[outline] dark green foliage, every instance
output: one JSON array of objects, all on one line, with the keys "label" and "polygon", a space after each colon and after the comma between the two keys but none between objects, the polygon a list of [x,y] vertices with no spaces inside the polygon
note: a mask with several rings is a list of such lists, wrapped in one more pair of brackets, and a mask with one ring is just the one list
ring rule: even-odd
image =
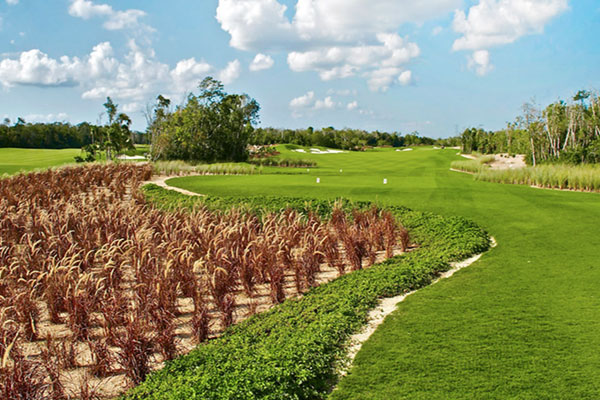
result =
[{"label": "dark green foliage", "polygon": [[[461,218],[446,218],[431,214],[412,211],[403,207],[392,207],[391,210],[411,232],[421,246],[419,250],[390,260],[374,267],[349,274],[311,290],[301,299],[288,300],[267,312],[255,316],[231,328],[220,338],[200,346],[189,354],[169,362],[163,369],[149,376],[143,384],[130,391],[123,399],[277,399],[303,399],[324,398],[336,378],[335,366],[344,356],[344,347],[349,336],[363,325],[368,311],[375,306],[380,297],[391,296],[427,285],[440,272],[449,269],[449,261],[460,259],[485,250],[489,247],[489,240],[485,232],[472,223]],[[331,212],[331,203],[318,201],[308,205],[303,199],[249,198],[203,199],[208,205],[222,207],[245,203],[256,206],[263,200],[263,207],[273,210],[290,206],[305,210],[317,208],[320,214]],[[155,187],[147,187],[144,192],[152,203],[172,207],[179,205],[193,206],[194,202],[181,200],[187,197]]]},{"label": "dark green foliage", "polygon": [[[68,123],[58,122],[52,123],[28,123],[11,125],[7,124],[0,124],[0,147],[55,149],[81,148],[95,142],[103,136],[103,127],[97,126],[84,122],[77,125],[72,125]],[[148,143],[145,133],[133,132],[133,136],[136,144],[141,144]]]},{"label": "dark green foliage", "polygon": [[155,111],[155,118],[149,129],[152,133],[153,139],[152,153],[153,159],[182,160],[195,162],[240,161],[245,161],[248,156],[247,150],[248,138],[253,130],[252,124],[258,120],[258,112],[260,108],[257,102],[246,95],[227,94],[221,82],[208,77],[199,86],[201,91],[198,96],[190,94],[185,105],[177,108],[173,113],[169,112],[169,104],[166,99],[159,97],[159,102]]},{"label": "dark green foliage", "polygon": [[76,126],[66,123],[57,122],[53,123],[16,124],[11,126],[6,124],[0,124],[0,147],[35,148],[57,149],[72,148],[79,148],[92,142],[92,131],[95,127],[87,123],[82,123]]},{"label": "dark green foliage", "polygon": [[397,132],[390,133],[377,131],[369,132],[363,130],[351,129],[347,129],[337,130],[332,127],[324,128],[320,130],[314,130],[311,126],[310,128],[293,130],[291,129],[259,128],[254,131],[250,137],[249,144],[260,145],[279,144],[288,143],[301,146],[318,146],[349,150],[361,150],[368,146],[372,147],[376,146],[399,147],[421,145],[431,145],[437,142],[433,139],[419,136],[418,131],[404,136]]},{"label": "dark green foliage", "polygon": [[284,158],[270,157],[268,158],[262,158],[250,160],[249,163],[256,165],[262,166],[281,167],[312,167],[317,167],[317,162],[313,160],[307,159],[292,159]]}]

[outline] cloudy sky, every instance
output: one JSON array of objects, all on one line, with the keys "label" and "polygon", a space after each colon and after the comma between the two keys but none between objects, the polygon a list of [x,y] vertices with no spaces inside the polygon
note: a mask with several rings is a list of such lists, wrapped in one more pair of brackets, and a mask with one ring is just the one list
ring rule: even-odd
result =
[{"label": "cloudy sky", "polygon": [[568,97],[581,88],[600,89],[600,2],[594,0],[153,0],[0,0],[0,118],[22,117],[27,121],[98,121],[105,98],[110,95],[134,120],[135,129],[145,129],[144,109],[161,93],[179,105],[207,74],[222,80],[230,92],[246,92],[261,103],[261,125],[280,127],[332,126],[420,133],[435,137],[448,137],[470,125],[498,129],[517,115],[523,102],[533,99],[541,104]]}]

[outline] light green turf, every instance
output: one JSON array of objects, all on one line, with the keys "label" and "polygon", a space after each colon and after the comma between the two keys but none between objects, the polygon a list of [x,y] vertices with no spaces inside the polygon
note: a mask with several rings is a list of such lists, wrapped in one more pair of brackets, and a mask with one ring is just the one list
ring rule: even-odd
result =
[{"label": "light green turf", "polygon": [[22,171],[28,171],[40,168],[44,168],[66,164],[75,162],[74,157],[80,155],[81,149],[62,149],[58,150],[48,149],[34,149],[12,148],[0,148],[0,175],[5,174],[13,174]]},{"label": "light green turf", "polygon": [[[363,200],[376,200],[384,204],[397,204],[448,215],[461,215],[471,218],[495,236],[499,244],[478,262],[448,279],[412,295],[389,317],[359,352],[353,369],[331,397],[339,399],[600,399],[600,253],[600,194],[555,191],[475,181],[470,175],[449,171],[450,162],[457,159],[456,150],[416,149],[410,152],[387,150],[335,155],[284,154],[291,157],[312,158],[318,161],[319,167],[298,175],[277,175],[188,177],[169,180],[171,184],[202,193],[220,195],[276,194],[325,198],[346,197]],[[390,181],[388,185],[381,184],[384,177]],[[320,176],[322,183],[316,185],[315,178]]]}]

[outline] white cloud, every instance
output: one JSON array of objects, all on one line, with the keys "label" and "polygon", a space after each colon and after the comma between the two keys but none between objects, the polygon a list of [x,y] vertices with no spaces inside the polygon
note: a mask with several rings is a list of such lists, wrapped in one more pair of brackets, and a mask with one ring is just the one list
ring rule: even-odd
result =
[{"label": "white cloud", "polygon": [[69,115],[65,113],[61,113],[55,114],[51,113],[49,114],[32,114],[26,115],[22,118],[27,122],[36,123],[46,123],[58,121],[61,122],[65,122],[69,120]]},{"label": "white cloud", "polygon": [[82,99],[101,99],[110,96],[127,104],[128,110],[141,109],[141,105],[154,98],[160,93],[169,96],[179,96],[195,89],[200,81],[209,74],[213,74],[225,84],[233,82],[240,74],[241,66],[238,60],[231,61],[223,70],[219,71],[204,61],[197,61],[193,58],[179,61],[173,69],[157,60],[154,51],[150,48],[141,48],[133,39],[128,42],[129,52],[121,59],[116,58],[110,42],[104,42],[95,46],[90,54],[81,58],[64,56],[57,59],[52,58],[38,49],[22,52],[15,58],[0,59],[0,85],[9,88],[16,85],[29,85],[41,87],[64,86],[76,86],[82,90]]},{"label": "white cloud", "polygon": [[293,27],[284,14],[287,7],[274,0],[220,0],[216,12],[216,17],[223,29],[231,34],[230,46],[243,50],[280,48],[293,39]]},{"label": "white cloud", "polygon": [[300,43],[310,46],[317,44],[346,43],[353,44],[357,41],[372,40],[377,33],[396,31],[398,27],[404,23],[422,22],[434,17],[443,15],[461,6],[462,0],[430,0],[421,2],[410,0],[321,0],[297,0],[295,16],[290,21],[286,16],[287,7],[276,0],[219,0],[217,11],[217,18],[223,29],[231,35],[231,46],[243,50],[287,49]]},{"label": "white cloud", "polygon": [[290,107],[295,108],[308,108],[313,106],[315,101],[315,99],[314,101],[315,95],[314,91],[309,91],[309,92],[302,96],[295,98],[290,101]]},{"label": "white cloud", "polygon": [[317,111],[328,110],[332,110],[340,108],[345,108],[352,111],[358,107],[358,103],[355,101],[345,105],[339,102],[336,102],[332,96],[327,96],[321,99],[317,98],[314,91],[310,91],[303,95],[295,98],[290,101],[289,105],[292,110],[292,116],[296,118],[302,117],[306,114],[311,114]]},{"label": "white cloud", "polygon": [[436,26],[432,31],[432,36],[436,36],[443,32],[443,27],[439,26]]},{"label": "white cloud", "polygon": [[142,111],[144,106],[140,103],[136,102],[130,102],[132,103],[127,103],[121,106],[121,109],[126,113],[133,113]]},{"label": "white cloud", "polygon": [[255,57],[248,68],[252,71],[258,71],[270,69],[274,64],[274,60],[270,56],[260,53],[255,56]]},{"label": "white cloud", "polygon": [[327,96],[325,99],[321,100],[317,100],[314,105],[314,109],[316,110],[323,109],[332,109],[336,107],[336,103],[333,101],[331,96]]},{"label": "white cloud", "polygon": [[[389,73],[390,68],[397,68],[400,74],[400,66],[419,56],[419,47],[396,33],[400,25],[408,22],[417,23],[449,12],[461,5],[462,0],[430,0],[426,2],[416,2],[412,0],[303,0],[297,0],[294,15],[291,19],[286,15],[287,7],[278,0],[219,0],[216,17],[222,28],[231,35],[230,45],[238,49],[260,51],[284,50],[288,53],[288,63],[291,69],[298,72],[316,71],[323,80],[339,79],[359,75],[371,82],[369,86],[378,90],[386,90],[396,79],[380,79],[376,76]],[[384,84],[372,83],[376,80],[390,83]]]},{"label": "white cloud", "polygon": [[412,71],[408,70],[404,71],[398,76],[398,81],[403,87],[412,83]]},{"label": "white cloud", "polygon": [[6,0],[7,4],[10,5],[15,5],[19,3],[19,0]]},{"label": "white cloud", "polygon": [[453,43],[453,50],[457,51],[464,50],[470,50],[474,52],[468,58],[469,68],[474,69],[480,75],[484,75],[493,68],[487,49],[496,46],[509,44],[514,42],[523,36],[542,33],[546,24],[551,20],[568,9],[568,0],[479,0],[479,3],[471,7],[466,14],[463,10],[457,10],[454,15],[453,26],[454,31],[463,35]]},{"label": "white cloud", "polygon": [[146,16],[144,11],[135,9],[131,9],[123,11],[115,10],[109,4],[96,4],[92,1],[88,0],[72,0],[68,11],[71,16],[80,18],[87,20],[95,17],[99,17],[105,19],[103,27],[108,30],[120,30],[127,29],[136,30],[140,29],[153,31],[153,29],[138,20]]},{"label": "white cloud", "polygon": [[218,73],[218,78],[222,83],[226,85],[231,83],[239,77],[241,73],[241,64],[238,59],[232,61],[227,64],[226,68]]},{"label": "white cloud", "polygon": [[209,64],[203,61],[198,62],[195,58],[192,58],[179,61],[174,69],[169,72],[175,86],[175,92],[181,93],[191,89],[199,83],[206,76],[214,71],[213,67]]},{"label": "white cloud", "polygon": [[377,40],[380,44],[355,46],[337,46],[302,52],[291,52],[288,56],[288,63],[291,69],[298,72],[307,71],[317,71],[323,81],[339,78],[345,78],[359,74],[368,78],[370,90],[387,90],[394,80],[402,71],[401,66],[419,56],[420,50],[416,44],[408,41],[396,34],[377,34]]},{"label": "white cloud", "polygon": [[39,50],[35,49],[21,53],[18,59],[3,59],[0,63],[0,83],[8,87],[16,84],[23,85],[56,86],[65,86],[74,85],[74,77],[72,72],[76,69],[79,63],[78,59],[71,60],[67,57],[63,57],[59,60],[53,59]]},{"label": "white cloud", "polygon": [[484,76],[493,69],[493,65],[491,65],[489,51],[485,50],[476,50],[472,55],[468,57],[468,65],[469,69],[474,69],[479,76]]},{"label": "white cloud", "polygon": [[464,35],[453,43],[453,50],[478,50],[511,43],[523,36],[531,34],[542,33],[544,27],[550,20],[568,9],[568,0],[480,0],[479,4],[470,8],[467,14],[459,9],[454,15],[453,30]]}]

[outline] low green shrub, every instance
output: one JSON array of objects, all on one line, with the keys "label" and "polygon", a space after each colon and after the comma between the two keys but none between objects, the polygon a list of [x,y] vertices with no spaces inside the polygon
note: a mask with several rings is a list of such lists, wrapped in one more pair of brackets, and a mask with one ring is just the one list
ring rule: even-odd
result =
[{"label": "low green shrub", "polygon": [[[167,363],[164,368],[150,375],[144,383],[128,392],[122,399],[190,400],[199,399],[312,399],[325,397],[337,378],[337,368],[344,359],[348,337],[365,323],[368,311],[373,308],[381,297],[393,296],[428,285],[441,272],[449,269],[449,263],[489,249],[489,239],[486,233],[472,222],[456,217],[447,218],[432,214],[413,211],[403,207],[390,207],[392,211],[409,230],[420,247],[417,251],[395,257],[368,269],[357,271],[315,288],[299,299],[290,299],[266,312],[252,317],[230,328],[219,338],[199,346],[190,353]],[[261,197],[243,198],[197,198],[191,201],[181,194],[148,185],[144,191],[150,203],[162,207],[209,205],[213,207],[229,207],[236,204],[262,205],[264,209],[275,210],[290,206],[306,210],[316,209],[321,215],[330,212],[332,203],[324,201],[309,203],[302,199]],[[369,203],[353,203],[365,206]]]},{"label": "low green shrub", "polygon": [[577,190],[586,191],[600,191],[600,166],[596,165],[577,165],[555,164],[545,164],[534,167],[528,167],[520,169],[494,170],[489,169],[479,171],[475,179],[483,181],[503,183],[522,184],[530,185],[548,188]]},{"label": "low green shrub", "polygon": [[261,166],[280,167],[293,167],[297,168],[316,167],[317,165],[316,161],[308,159],[278,158],[262,158],[260,159],[254,159],[249,162],[252,164]]},{"label": "low green shrub", "polygon": [[153,164],[155,174],[171,176],[178,175],[178,176],[185,175],[199,174],[216,175],[246,175],[261,174],[263,169],[254,165],[235,163],[226,163],[204,164],[192,165],[182,161],[158,161]]}]

